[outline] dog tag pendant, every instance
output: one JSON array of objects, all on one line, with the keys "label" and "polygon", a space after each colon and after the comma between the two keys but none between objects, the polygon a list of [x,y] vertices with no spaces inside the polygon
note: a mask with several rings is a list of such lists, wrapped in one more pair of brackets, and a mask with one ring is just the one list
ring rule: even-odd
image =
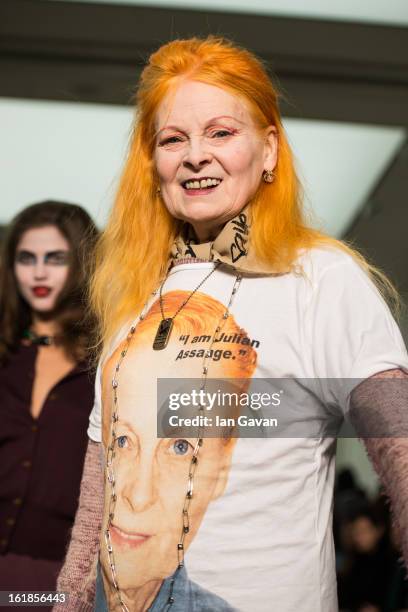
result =
[{"label": "dog tag pendant", "polygon": [[173,318],[166,318],[161,321],[158,327],[156,335],[154,340],[153,347],[154,350],[162,350],[167,346],[170,335],[172,330],[173,324]]}]

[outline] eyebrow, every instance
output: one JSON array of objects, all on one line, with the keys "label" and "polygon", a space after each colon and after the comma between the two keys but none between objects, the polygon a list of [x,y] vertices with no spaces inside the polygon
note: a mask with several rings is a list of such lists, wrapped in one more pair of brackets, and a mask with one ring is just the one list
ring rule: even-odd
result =
[{"label": "eyebrow", "polygon": [[[244,124],[244,122],[240,120],[235,117],[228,115],[222,115],[211,118],[205,125],[206,128],[210,126],[212,124],[220,120],[221,119],[231,119],[241,124]],[[155,133],[155,137],[163,131],[167,129],[171,130],[171,129],[179,131],[183,131],[178,126],[174,125],[166,125]]]},{"label": "eyebrow", "polygon": [[26,249],[19,249],[15,252],[18,254],[23,254],[34,255],[34,253]]},{"label": "eyebrow", "polygon": [[138,434],[131,423],[123,419],[119,419],[116,424],[118,426],[119,424],[123,426],[129,430],[134,434],[137,436]]},{"label": "eyebrow", "polygon": [[[48,251],[44,253],[44,256],[47,256],[59,254],[64,254],[69,253],[69,250],[61,249],[60,249],[52,251]],[[17,249],[17,254],[26,254],[37,257],[36,253],[29,251],[31,250],[25,249],[19,249],[18,251]]]},{"label": "eyebrow", "polygon": [[[175,426],[169,426],[171,432],[171,436],[167,436],[161,439],[168,440],[172,440],[176,441],[180,439],[185,440],[190,443],[194,449],[197,438],[187,434],[188,426],[183,426],[185,427],[179,425]],[[166,433],[166,429],[164,428],[164,433]]]}]

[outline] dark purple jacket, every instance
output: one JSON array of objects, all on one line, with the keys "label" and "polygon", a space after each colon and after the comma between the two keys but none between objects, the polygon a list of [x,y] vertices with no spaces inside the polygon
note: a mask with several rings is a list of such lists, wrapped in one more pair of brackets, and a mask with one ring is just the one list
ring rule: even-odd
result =
[{"label": "dark purple jacket", "polygon": [[35,558],[60,560],[64,557],[78,502],[80,484],[87,441],[88,418],[93,404],[94,386],[94,376],[84,363],[79,364],[52,389],[46,399],[38,419],[31,417],[30,410],[37,346],[21,346],[0,369],[0,555],[10,552]]}]

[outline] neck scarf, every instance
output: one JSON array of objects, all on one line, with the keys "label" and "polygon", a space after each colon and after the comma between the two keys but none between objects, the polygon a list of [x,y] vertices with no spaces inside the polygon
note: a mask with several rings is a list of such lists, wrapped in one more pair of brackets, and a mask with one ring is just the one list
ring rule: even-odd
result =
[{"label": "neck scarf", "polygon": [[197,259],[207,261],[219,262],[233,268],[236,272],[264,275],[275,274],[272,266],[266,262],[259,261],[249,247],[249,237],[250,231],[249,210],[247,206],[225,225],[213,242],[198,243],[191,225],[185,224],[180,234],[176,239],[171,250],[171,259],[172,265],[180,259]]}]

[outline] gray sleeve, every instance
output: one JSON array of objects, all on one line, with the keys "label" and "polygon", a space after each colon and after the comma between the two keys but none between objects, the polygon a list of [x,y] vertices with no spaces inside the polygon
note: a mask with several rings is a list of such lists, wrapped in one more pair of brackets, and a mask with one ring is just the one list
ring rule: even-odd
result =
[{"label": "gray sleeve", "polygon": [[90,440],[88,444],[80,492],[79,504],[65,561],[57,582],[57,590],[68,594],[68,603],[54,606],[53,612],[93,612],[95,593],[96,571],[99,549],[99,540],[102,520],[104,493],[104,483],[101,448],[101,444]]},{"label": "gray sleeve", "polygon": [[400,369],[392,369],[375,375],[363,381],[352,391],[350,405],[350,419],[365,447],[373,465],[391,502],[392,518],[399,538],[406,567],[408,568],[408,373]]}]

